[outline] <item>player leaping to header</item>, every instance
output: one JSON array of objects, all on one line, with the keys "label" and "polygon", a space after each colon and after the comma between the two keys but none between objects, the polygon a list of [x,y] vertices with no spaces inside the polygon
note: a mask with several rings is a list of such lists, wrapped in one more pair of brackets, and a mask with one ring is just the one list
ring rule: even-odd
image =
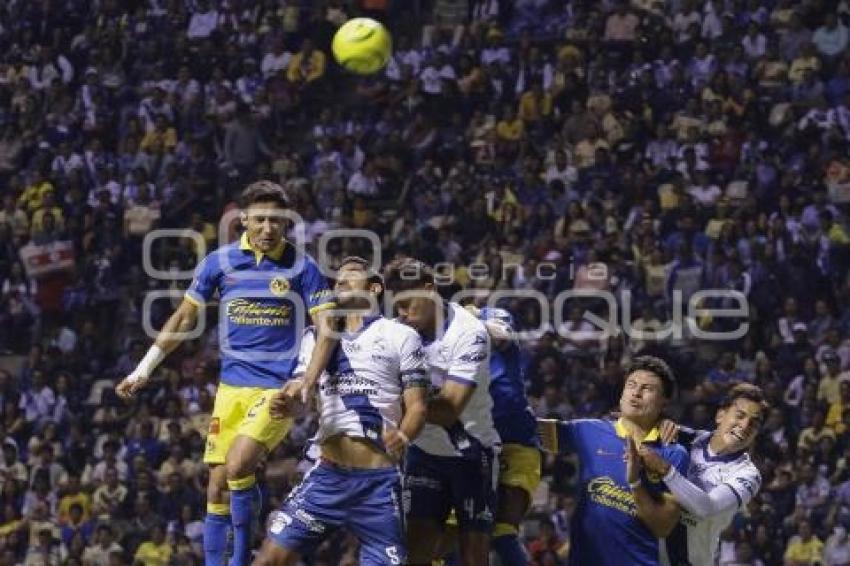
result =
[{"label": "player leaping to header", "polygon": [[146,385],[155,369],[194,329],[201,309],[218,294],[220,305],[221,376],[208,433],[204,460],[210,467],[204,535],[205,564],[216,566],[224,563],[228,530],[231,523],[234,531],[232,566],[246,565],[250,557],[251,527],[258,494],[254,472],[261,459],[286,436],[292,419],[272,419],[269,412],[270,399],[292,375],[297,363],[301,334],[306,326],[305,311],[312,315],[334,306],[327,282],[312,258],[297,253],[293,245],[284,239],[286,221],[283,214],[290,205],[282,187],[268,181],[259,181],[248,186],[243,193],[241,222],[245,230],[239,241],[220,247],[202,260],[180,306],[164,325],[152,346],[134,371],[116,386],[118,395],[127,400]]},{"label": "player leaping to header", "polygon": [[[319,378],[319,429],[316,440],[320,447],[320,460],[287,498],[281,510],[271,521],[269,532],[256,565],[292,565],[302,556],[309,554],[336,528],[346,528],[361,542],[361,565],[402,565],[406,558],[402,527],[401,479],[397,463],[408,444],[417,437],[425,422],[427,390],[429,385],[421,339],[414,329],[379,315],[378,301],[383,293],[383,282],[379,275],[368,273],[368,261],[356,256],[342,260],[335,288],[337,303],[345,311],[343,332],[324,373]],[[303,374],[313,353],[312,328],[303,339],[297,376]],[[291,412],[291,400],[282,392],[273,400],[272,413],[285,415]]]},{"label": "player leaping to header", "polygon": [[[492,418],[492,402],[489,392],[490,379],[488,362],[490,340],[484,324],[456,303],[444,304],[435,290],[433,273],[424,263],[404,258],[385,267],[386,288],[396,293],[394,303],[402,320],[417,330],[422,337],[434,392],[428,402],[427,423],[421,434],[409,448],[405,462],[404,481],[405,498],[409,505],[406,515],[409,564],[430,564],[437,556],[443,526],[451,510],[455,510],[459,531],[460,561],[464,566],[482,566],[488,563],[490,533],[494,520],[495,504],[496,456],[499,440]],[[441,317],[438,305],[445,305]]]},{"label": "player leaping to header", "polygon": [[658,453],[645,447],[638,451],[644,467],[650,472],[661,477],[683,510],[680,523],[666,540],[666,557],[662,554],[662,564],[716,564],[719,558],[720,536],[739,509],[743,508],[757,493],[761,485],[761,475],[747,453],[755,440],[768,410],[763,392],[759,387],[749,384],[739,384],[730,389],[720,406],[715,417],[717,427],[715,432],[680,430],[679,441],[690,446],[690,466],[686,475],[681,473]]}]

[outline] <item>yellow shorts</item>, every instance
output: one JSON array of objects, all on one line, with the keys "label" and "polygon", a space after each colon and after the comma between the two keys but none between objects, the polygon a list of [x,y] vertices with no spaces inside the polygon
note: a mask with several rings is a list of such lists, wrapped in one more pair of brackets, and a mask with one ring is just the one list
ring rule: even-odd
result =
[{"label": "yellow shorts", "polygon": [[531,498],[541,481],[541,456],[539,448],[510,443],[503,445],[500,457],[500,471],[498,484],[508,486],[517,487],[526,491]]},{"label": "yellow shorts", "polygon": [[217,391],[212,415],[209,426],[203,462],[210,464],[224,464],[227,453],[235,438],[240,435],[249,437],[264,445],[268,450],[272,450],[284,439],[292,425],[292,419],[273,419],[269,412],[270,400],[277,390],[253,387],[239,387],[221,383]]}]

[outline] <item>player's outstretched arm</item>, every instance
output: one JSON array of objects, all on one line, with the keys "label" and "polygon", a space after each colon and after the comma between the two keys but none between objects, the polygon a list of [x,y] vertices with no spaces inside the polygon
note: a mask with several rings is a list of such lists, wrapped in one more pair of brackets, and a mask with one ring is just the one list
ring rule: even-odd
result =
[{"label": "player's outstretched arm", "polygon": [[135,369],[116,386],[116,392],[119,397],[126,400],[131,398],[147,384],[154,370],[185,338],[195,327],[197,322],[199,306],[191,300],[184,299],[178,308],[164,324],[154,343]]},{"label": "player's outstretched arm", "polygon": [[750,479],[743,478],[738,481],[741,487],[737,488],[731,483],[725,483],[718,485],[711,490],[707,492],[700,488],[654,451],[643,446],[639,452],[645,467],[650,471],[663,477],[665,484],[680,505],[696,517],[702,519],[736,509],[748,502],[758,489],[760,478],[756,476]]},{"label": "player's outstretched arm", "polygon": [[339,342],[339,335],[337,325],[340,319],[328,311],[320,311],[313,315],[317,330],[317,338],[308,364],[302,378],[302,385],[300,390],[302,403],[307,404],[320,377],[327,367],[335,349]]}]

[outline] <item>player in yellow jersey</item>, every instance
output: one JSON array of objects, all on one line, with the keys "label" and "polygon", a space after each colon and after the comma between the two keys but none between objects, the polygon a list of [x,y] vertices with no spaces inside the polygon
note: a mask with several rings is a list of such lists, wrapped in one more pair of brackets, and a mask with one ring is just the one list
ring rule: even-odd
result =
[{"label": "player in yellow jersey", "polygon": [[290,379],[298,361],[301,335],[308,324],[305,319],[333,306],[331,292],[315,261],[285,240],[285,212],[290,204],[281,186],[268,181],[257,181],[243,191],[241,223],[245,230],[239,241],[221,247],[205,257],[196,270],[194,278],[179,307],[166,323],[138,367],[117,386],[118,395],[127,400],[147,384],[153,371],[194,329],[201,309],[217,295],[220,309],[221,382],[217,394],[208,433],[204,460],[211,468],[207,496],[208,503],[204,534],[205,563],[209,566],[224,564],[228,527],[232,524],[234,536],[232,566],[243,566],[250,560],[251,526],[258,497],[255,475],[257,464],[287,435],[292,419],[274,420],[269,413],[270,398]]}]

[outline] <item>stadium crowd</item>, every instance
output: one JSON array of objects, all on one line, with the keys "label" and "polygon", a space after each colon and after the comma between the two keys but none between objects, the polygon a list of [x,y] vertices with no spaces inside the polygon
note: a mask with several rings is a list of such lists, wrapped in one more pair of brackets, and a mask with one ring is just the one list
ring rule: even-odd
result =
[{"label": "stadium crowd", "polygon": [[[379,235],[384,261],[404,253],[438,265],[447,289],[520,290],[502,301],[524,329],[545,329],[526,344],[528,393],[538,417],[572,418],[607,415],[617,400],[623,362],[645,347],[661,352],[677,369],[680,390],[673,418],[692,427],[712,428],[713,407],[729,384],[744,380],[764,387],[773,406],[754,453],[765,487],[723,535],[721,564],[850,564],[850,158],[850,3],[825,0],[638,0],[615,2],[536,0],[434,0],[430,2],[263,0],[11,0],[0,4],[0,348],[21,366],[0,372],[0,564],[188,564],[200,558],[206,469],[199,464],[216,385],[218,340],[214,329],[175,352],[134,406],[116,399],[113,385],[136,365],[150,340],[140,331],[144,317],[158,328],[176,303],[166,299],[145,303],[148,291],[181,293],[200,252],[233,239],[232,226],[218,224],[245,183],[261,177],[277,180],[289,191],[304,222],[298,235],[311,246],[331,227],[367,229]],[[550,457],[524,533],[536,565],[564,563],[576,462]],[[384,73],[363,79],[347,75],[333,64],[328,43],[339,23],[360,12],[383,19],[392,29],[396,50]],[[692,326],[661,341],[623,331],[601,339],[581,311],[630,319],[632,328],[652,332],[687,311],[696,290],[737,290],[748,299],[748,330],[743,337],[705,340],[697,332],[731,333],[743,321],[693,312]],[[274,508],[308,466],[302,450],[314,424],[306,418],[265,466],[266,512]],[[351,539],[341,535],[319,549],[315,564],[352,564],[356,556]],[[150,249],[155,275],[142,264],[144,235],[155,228],[193,228],[200,237],[159,239]],[[550,305],[568,289],[608,291],[617,310],[596,299],[567,302],[562,322]],[[362,239],[332,240],[327,261],[364,249]],[[734,299],[716,296],[693,302],[705,307],[734,308]]]}]

